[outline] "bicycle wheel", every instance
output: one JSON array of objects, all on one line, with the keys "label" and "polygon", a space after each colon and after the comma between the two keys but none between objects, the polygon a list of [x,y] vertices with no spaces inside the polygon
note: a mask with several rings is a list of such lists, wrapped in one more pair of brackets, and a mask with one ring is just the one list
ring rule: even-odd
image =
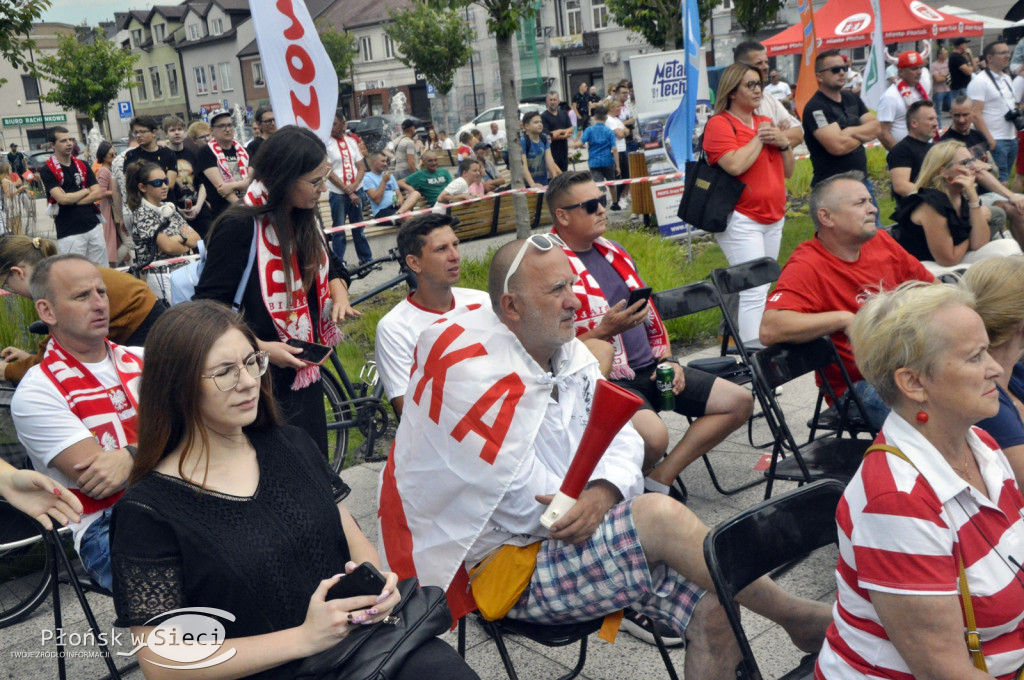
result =
[{"label": "bicycle wheel", "polygon": [[54,557],[46,539],[46,530],[33,519],[17,510],[4,501],[0,501],[0,628],[10,625],[26,617],[48,597],[52,576],[52,561]]},{"label": "bicycle wheel", "polygon": [[323,379],[324,404],[327,420],[328,452],[330,465],[335,471],[340,473],[344,466],[349,442],[349,428],[337,426],[340,422],[354,419],[355,414],[351,405],[345,404],[346,399],[342,388],[336,377],[329,370],[321,370],[321,375]]}]

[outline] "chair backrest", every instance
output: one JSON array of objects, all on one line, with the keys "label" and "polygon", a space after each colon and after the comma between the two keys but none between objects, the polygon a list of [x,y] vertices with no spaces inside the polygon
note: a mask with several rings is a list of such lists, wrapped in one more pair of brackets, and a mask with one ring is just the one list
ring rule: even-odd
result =
[{"label": "chair backrest", "polygon": [[757,579],[779,567],[837,541],[836,510],[845,485],[835,480],[821,480],[767,500],[714,527],[706,537],[703,546],[705,558],[714,586],[743,654],[747,677],[760,680],[761,676],[741,624],[738,608],[734,600],[735,595]]},{"label": "chair backrest", "polygon": [[710,277],[720,294],[732,294],[777,281],[781,273],[781,269],[777,261],[770,257],[764,257],[724,268],[715,269],[711,272]]},{"label": "chair backrest", "polygon": [[670,289],[656,292],[652,294],[652,300],[663,321],[681,317],[719,307],[719,299],[713,286],[704,280]]},{"label": "chair backrest", "polygon": [[822,371],[830,364],[835,363],[842,364],[829,338],[822,337],[806,343],[794,344],[782,343],[765,348],[751,355],[751,361],[755,368],[761,375],[766,387],[772,390],[812,371]]}]

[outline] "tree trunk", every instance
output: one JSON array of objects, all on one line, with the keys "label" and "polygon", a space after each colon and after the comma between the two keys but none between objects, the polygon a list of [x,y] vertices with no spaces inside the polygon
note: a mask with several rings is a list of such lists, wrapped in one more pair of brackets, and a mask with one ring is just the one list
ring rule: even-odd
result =
[{"label": "tree trunk", "polygon": [[[515,86],[513,35],[496,36],[497,52],[505,116],[505,127],[512,188],[521,189],[525,185],[523,168],[521,134],[518,105]],[[530,234],[531,219],[525,194],[517,193],[512,196],[515,216],[517,238],[527,238]]]}]

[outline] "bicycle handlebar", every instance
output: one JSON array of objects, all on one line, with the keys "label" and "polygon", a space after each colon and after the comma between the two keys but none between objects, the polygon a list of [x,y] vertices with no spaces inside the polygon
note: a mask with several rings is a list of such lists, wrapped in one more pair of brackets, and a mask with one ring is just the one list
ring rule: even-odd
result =
[{"label": "bicycle handlebar", "polygon": [[363,279],[373,271],[380,270],[383,264],[391,262],[400,262],[401,258],[397,248],[391,248],[386,256],[369,261],[358,266],[348,271],[349,276],[353,280]]}]

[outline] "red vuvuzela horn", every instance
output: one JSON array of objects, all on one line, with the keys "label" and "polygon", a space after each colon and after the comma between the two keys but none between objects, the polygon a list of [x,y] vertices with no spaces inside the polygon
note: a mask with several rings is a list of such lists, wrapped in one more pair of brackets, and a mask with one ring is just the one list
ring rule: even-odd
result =
[{"label": "red vuvuzela horn", "polygon": [[549,528],[575,504],[608,446],[614,437],[636,412],[643,403],[640,397],[606,380],[599,380],[591,407],[591,413],[575,455],[560,489],[540,519],[542,525]]}]

